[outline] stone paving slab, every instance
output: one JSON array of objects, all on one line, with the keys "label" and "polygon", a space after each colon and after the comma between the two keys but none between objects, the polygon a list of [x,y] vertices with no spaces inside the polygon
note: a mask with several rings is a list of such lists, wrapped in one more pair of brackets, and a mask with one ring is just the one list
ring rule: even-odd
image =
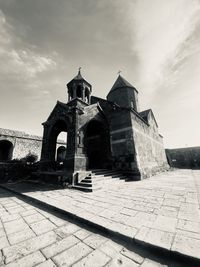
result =
[{"label": "stone paving slab", "polygon": [[[88,193],[67,189],[57,189],[49,185],[27,184],[22,183],[5,185],[8,188],[25,196],[36,200],[83,219],[100,227],[104,227],[108,231],[144,244],[154,246],[161,249],[188,256],[193,258],[200,259],[200,170],[177,170],[163,173],[142,181],[123,183],[119,185],[110,185],[99,191]],[[8,202],[6,204],[10,214],[14,216],[12,203]],[[35,234],[43,234],[39,227],[31,227]],[[43,223],[42,229],[48,227],[48,231],[53,230],[50,223]],[[23,206],[17,208],[17,212],[24,213]],[[7,242],[4,237],[3,244]]]},{"label": "stone paving slab", "polygon": [[[30,267],[34,266],[47,267],[72,266],[81,267],[122,266],[140,267],[151,266],[164,266],[175,267],[198,266],[190,261],[186,262],[180,259],[176,259],[170,258],[165,255],[161,256],[143,249],[135,245],[124,243],[118,239],[112,239],[108,236],[104,235],[93,229],[92,231],[85,225],[80,223],[76,224],[68,220],[68,217],[41,207],[29,201],[25,201],[12,193],[0,188],[0,204],[3,211],[0,217],[0,228],[7,241],[0,250],[0,266],[13,267]],[[51,225],[53,222],[54,227],[42,232],[36,232],[33,236],[23,234],[28,228],[33,234],[32,226],[35,222],[35,218],[39,218],[37,222],[41,229],[47,227],[41,222],[48,221]],[[15,216],[7,210],[8,204],[14,204],[19,208],[24,206],[25,210],[15,213]],[[5,226],[7,222],[12,222],[12,233],[7,233]],[[16,225],[19,222],[25,226],[24,231]],[[15,234],[14,240],[9,238]],[[28,217],[34,215],[33,220]]]}]

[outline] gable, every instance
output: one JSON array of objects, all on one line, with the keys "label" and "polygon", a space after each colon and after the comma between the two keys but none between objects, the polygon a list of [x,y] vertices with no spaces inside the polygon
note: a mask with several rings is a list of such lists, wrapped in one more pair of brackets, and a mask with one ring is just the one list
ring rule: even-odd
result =
[{"label": "gable", "polygon": [[139,113],[139,114],[148,124],[152,125],[151,120],[156,126],[157,128],[158,126],[158,125],[152,110],[150,109],[146,110],[145,110]]},{"label": "gable", "polygon": [[49,116],[47,120],[48,121],[49,121],[57,117],[59,117],[67,115],[69,112],[70,111],[68,106],[65,104],[59,101],[58,100],[55,106]]}]

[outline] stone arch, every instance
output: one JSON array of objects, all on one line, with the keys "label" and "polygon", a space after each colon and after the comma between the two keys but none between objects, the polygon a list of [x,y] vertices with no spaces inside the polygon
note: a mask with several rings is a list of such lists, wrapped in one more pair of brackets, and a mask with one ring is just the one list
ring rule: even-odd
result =
[{"label": "stone arch", "polygon": [[102,120],[92,119],[86,126],[84,136],[84,142],[85,152],[87,156],[88,161],[88,165],[87,163],[89,169],[95,169],[110,168],[111,166],[111,161],[110,142],[110,138],[108,125],[103,121]]},{"label": "stone arch", "polygon": [[90,102],[90,91],[88,87],[85,87],[85,98],[87,103],[89,104]]},{"label": "stone arch", "polygon": [[[42,155],[42,159],[54,162],[56,161],[56,153],[57,141],[58,135],[62,132],[68,132],[69,127],[69,123],[68,120],[59,118],[51,122],[51,125],[49,126],[47,131],[45,131],[44,138],[45,141],[43,145]],[[65,147],[67,147],[68,140],[66,140],[65,143]]]},{"label": "stone arch", "polygon": [[80,85],[78,85],[76,91],[76,95],[78,98],[82,98],[82,86]]},{"label": "stone arch", "polygon": [[14,146],[13,147],[13,143],[7,140],[0,140],[0,161],[7,161],[12,159]]}]

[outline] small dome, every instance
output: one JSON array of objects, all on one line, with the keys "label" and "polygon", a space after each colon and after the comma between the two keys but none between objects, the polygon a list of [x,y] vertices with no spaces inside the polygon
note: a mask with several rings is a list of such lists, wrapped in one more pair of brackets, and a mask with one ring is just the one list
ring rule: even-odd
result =
[{"label": "small dome", "polygon": [[137,92],[136,88],[127,81],[120,75],[119,75],[117,79],[111,89],[109,93],[114,91],[115,90],[120,88],[127,87],[135,89]]},{"label": "small dome", "polygon": [[91,89],[91,84],[84,79],[81,74],[80,67],[78,73],[67,85],[67,87],[71,85],[72,83],[77,82],[83,82],[86,83]]}]

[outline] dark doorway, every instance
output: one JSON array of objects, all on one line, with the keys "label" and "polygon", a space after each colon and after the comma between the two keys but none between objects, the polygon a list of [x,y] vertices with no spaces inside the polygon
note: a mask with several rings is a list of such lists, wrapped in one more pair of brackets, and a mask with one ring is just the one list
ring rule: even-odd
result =
[{"label": "dark doorway", "polygon": [[6,140],[1,140],[0,143],[0,161],[7,161],[12,159],[13,151],[13,145],[10,141]]},{"label": "dark doorway", "polygon": [[95,120],[94,120],[90,122],[89,122],[86,129],[85,134],[85,144],[86,154],[88,158],[88,168],[91,169],[96,169],[109,168],[110,164],[110,140],[109,133],[108,129],[105,128],[104,124],[99,121]]}]

